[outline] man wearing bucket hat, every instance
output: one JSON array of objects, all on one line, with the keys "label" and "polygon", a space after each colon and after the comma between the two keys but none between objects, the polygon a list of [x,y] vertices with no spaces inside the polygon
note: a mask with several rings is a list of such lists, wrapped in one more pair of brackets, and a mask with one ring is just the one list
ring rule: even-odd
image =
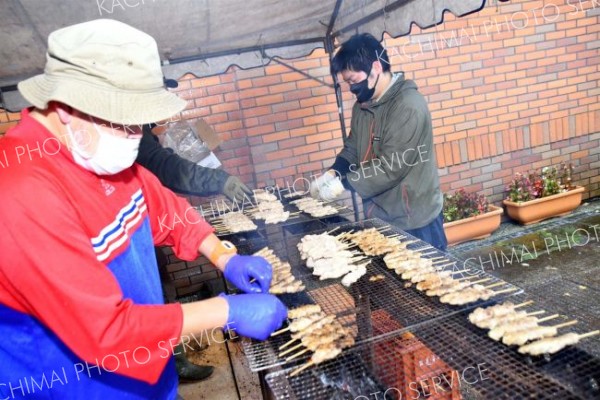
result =
[{"label": "man wearing bucket hat", "polygon": [[[178,388],[172,354],[174,346],[205,330],[227,326],[239,334],[263,340],[281,325],[288,311],[276,297],[266,294],[271,280],[271,267],[263,258],[237,255],[230,244],[220,241],[199,215],[191,215],[189,204],[162,186],[151,173],[135,163],[142,129],[130,127],[163,120],[182,110],[186,103],[165,89],[156,44],[149,35],[113,20],[97,20],[57,30],[48,37],[47,63],[43,74],[19,83],[19,91],[35,108],[23,111],[21,122],[0,139],[0,153],[4,155],[0,183],[3,199],[0,218],[3,233],[0,237],[0,349],[0,398],[34,397],[38,399],[174,399]],[[153,245],[171,245],[176,255],[183,260],[194,260],[200,251],[234,284],[248,294],[218,297],[195,303],[164,305],[153,250]]]}]

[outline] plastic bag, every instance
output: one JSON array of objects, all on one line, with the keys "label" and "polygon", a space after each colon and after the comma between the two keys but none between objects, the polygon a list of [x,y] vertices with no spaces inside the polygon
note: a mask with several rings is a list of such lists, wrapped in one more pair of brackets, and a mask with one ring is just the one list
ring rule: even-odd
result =
[{"label": "plastic bag", "polygon": [[163,146],[171,149],[178,155],[192,162],[197,163],[210,155],[211,151],[206,145],[198,136],[191,124],[186,121],[177,121],[176,123],[170,124],[165,132],[158,137]]}]

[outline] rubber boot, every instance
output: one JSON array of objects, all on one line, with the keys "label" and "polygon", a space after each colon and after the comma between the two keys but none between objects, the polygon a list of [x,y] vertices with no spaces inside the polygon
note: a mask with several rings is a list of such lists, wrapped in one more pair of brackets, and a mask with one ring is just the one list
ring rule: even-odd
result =
[{"label": "rubber boot", "polygon": [[180,382],[183,383],[200,381],[206,379],[211,376],[214,370],[213,366],[198,365],[191,363],[187,358],[185,354],[183,345],[181,344],[174,348],[174,354],[176,367]]}]

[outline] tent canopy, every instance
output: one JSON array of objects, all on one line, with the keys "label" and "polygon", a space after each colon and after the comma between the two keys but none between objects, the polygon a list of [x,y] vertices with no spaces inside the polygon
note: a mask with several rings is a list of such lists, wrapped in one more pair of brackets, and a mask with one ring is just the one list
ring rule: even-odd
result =
[{"label": "tent canopy", "polygon": [[3,106],[8,109],[18,109],[14,85],[23,79],[42,72],[44,67],[47,36],[53,31],[62,27],[99,18],[109,18],[122,21],[148,33],[156,39],[166,76],[178,78],[189,72],[199,77],[222,73],[233,64],[245,69],[267,64],[270,57],[295,58],[307,55],[317,47],[326,47],[335,40],[342,41],[359,32],[368,32],[381,39],[385,31],[394,37],[409,34],[413,22],[423,29],[442,22],[445,11],[461,16],[479,10],[484,6],[486,0],[221,0],[47,0],[3,0],[0,4],[0,35],[2,42],[0,49],[0,89],[3,95]]}]

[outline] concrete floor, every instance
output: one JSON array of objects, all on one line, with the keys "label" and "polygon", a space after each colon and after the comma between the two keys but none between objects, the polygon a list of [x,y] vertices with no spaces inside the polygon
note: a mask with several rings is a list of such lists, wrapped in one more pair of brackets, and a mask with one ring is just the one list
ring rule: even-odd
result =
[{"label": "concrete floor", "polygon": [[[186,400],[238,400],[238,395],[222,333],[214,331],[214,339],[211,334],[202,342],[206,345],[205,350],[189,351],[187,355],[191,362],[201,365],[211,365],[216,368],[212,376],[203,382],[179,384],[179,394]],[[241,400],[258,400],[262,399],[257,375],[249,370],[240,342],[235,340],[227,342],[231,354],[231,358],[240,394]]]}]

